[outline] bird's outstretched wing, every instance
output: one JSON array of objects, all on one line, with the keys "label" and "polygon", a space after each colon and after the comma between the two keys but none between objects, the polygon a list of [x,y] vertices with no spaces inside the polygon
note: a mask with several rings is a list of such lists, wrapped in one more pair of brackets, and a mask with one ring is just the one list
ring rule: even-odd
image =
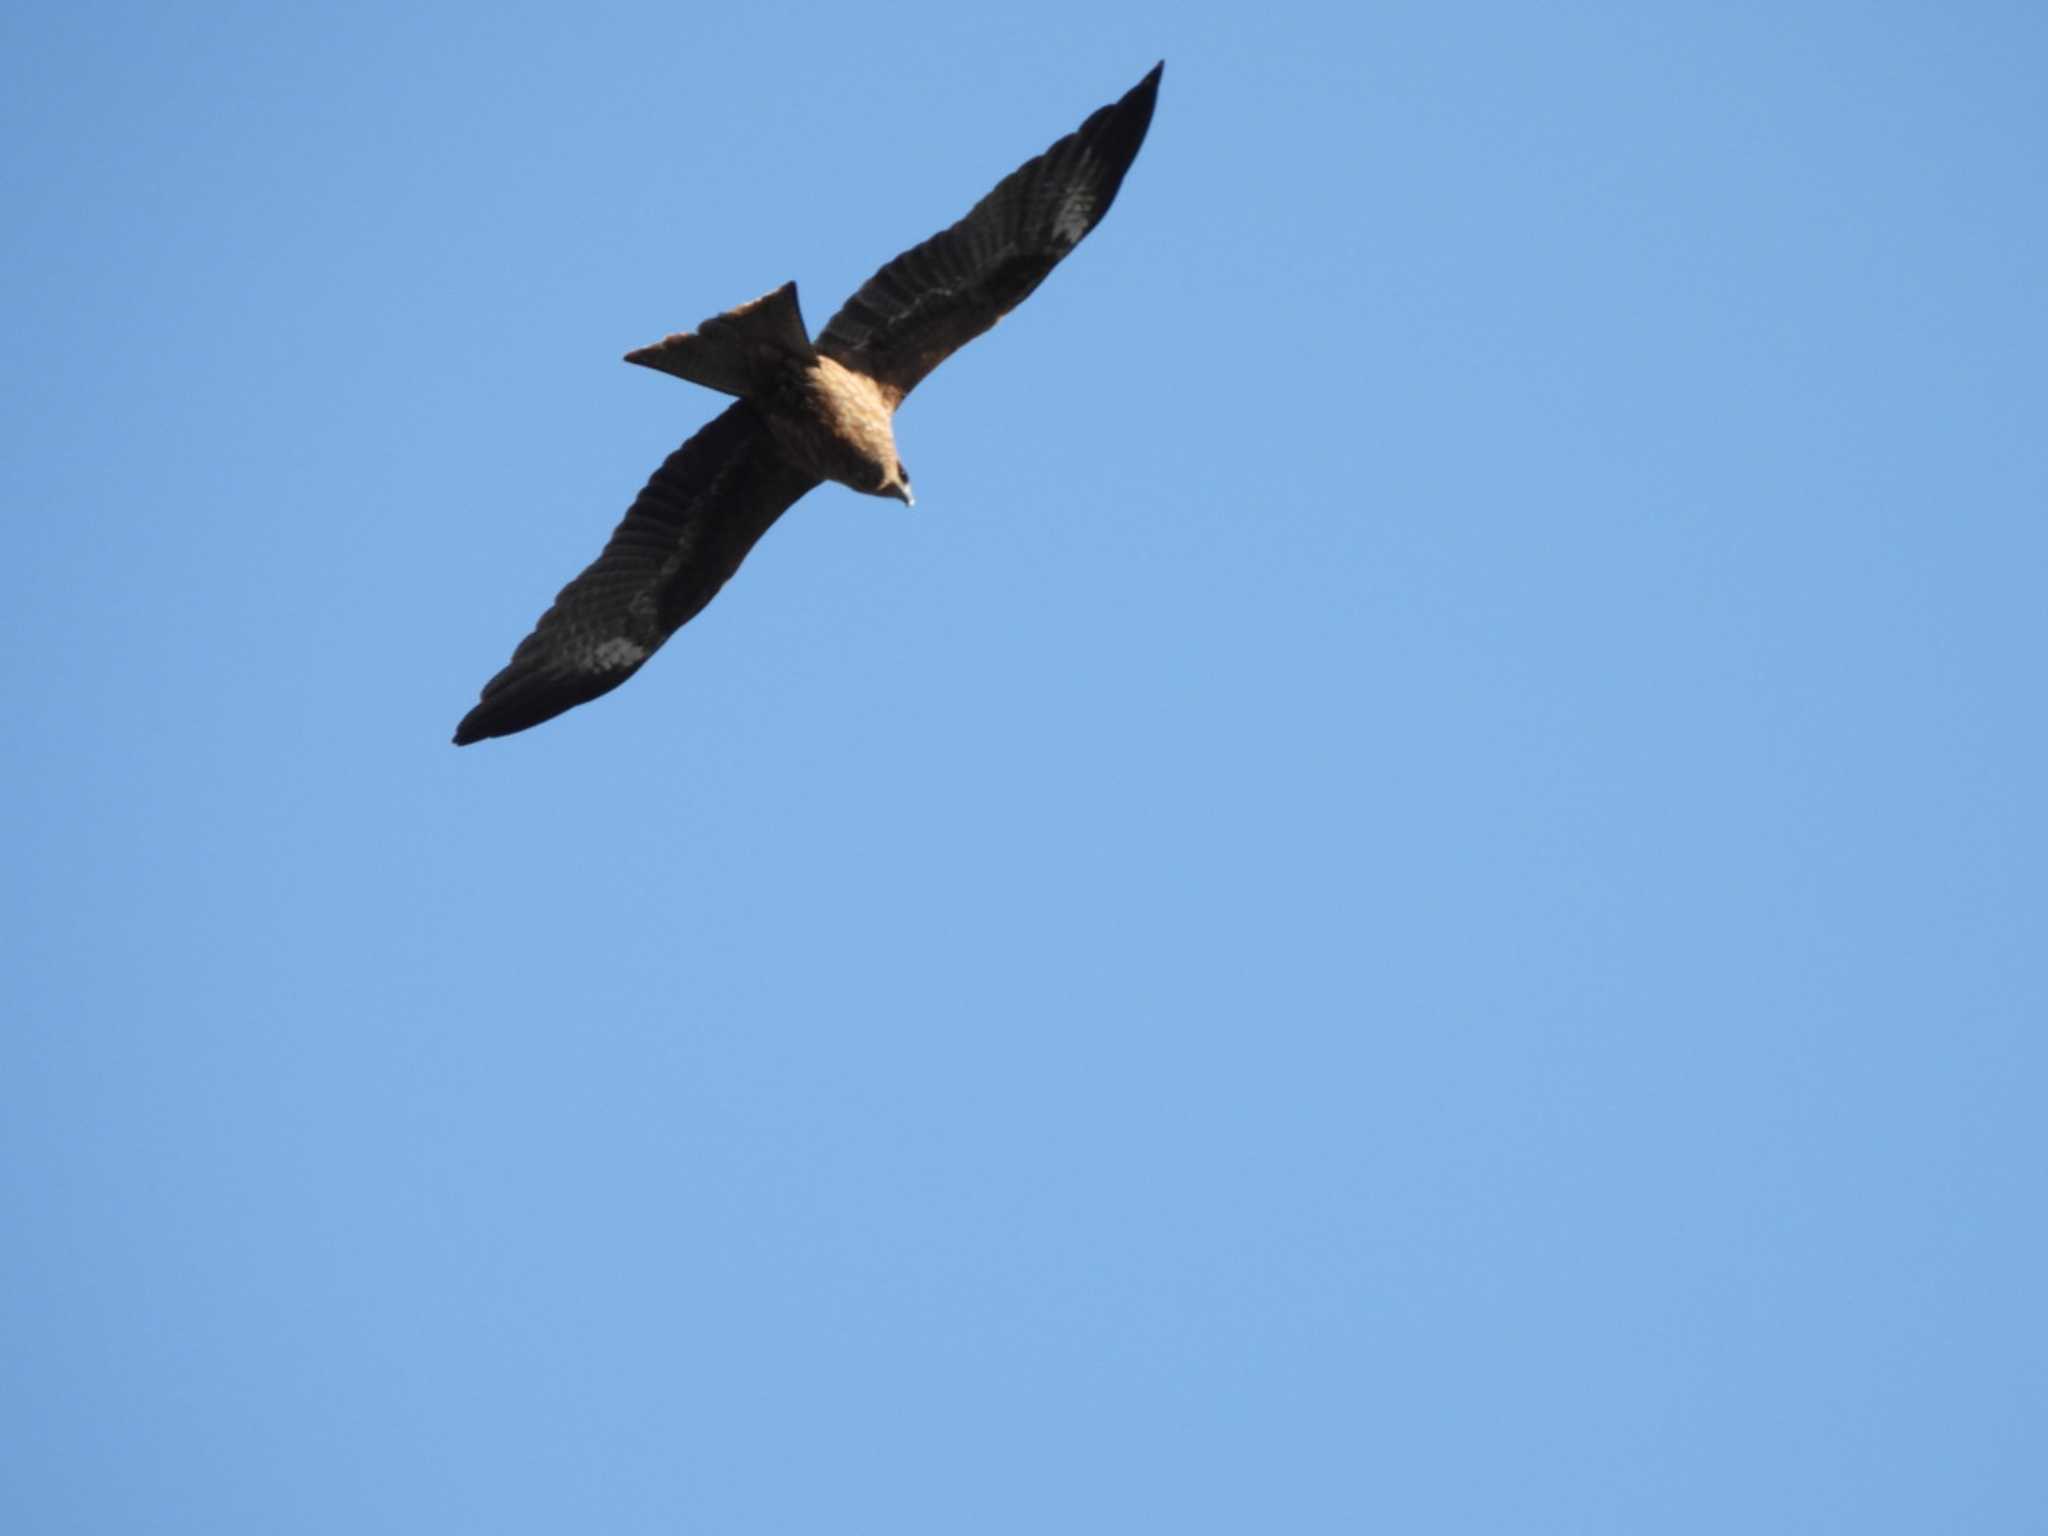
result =
[{"label": "bird's outstretched wing", "polygon": [[1107,212],[1145,136],[1152,116],[1163,63],[1118,101],[1093,113],[1080,128],[1006,177],[959,222],[893,259],[868,280],[832,319],[815,343],[818,351],[877,380],[898,401],[953,351],[982,333],[1029,295]]},{"label": "bird's outstretched wing", "polygon": [[819,481],[785,459],[753,406],[736,402],[675,451],[650,479],[596,561],[565,587],[504,668],[484,686],[480,703],[460,722],[453,740],[459,745],[521,731],[611,690],[629,678],[664,641],[708,603],[778,516]]}]

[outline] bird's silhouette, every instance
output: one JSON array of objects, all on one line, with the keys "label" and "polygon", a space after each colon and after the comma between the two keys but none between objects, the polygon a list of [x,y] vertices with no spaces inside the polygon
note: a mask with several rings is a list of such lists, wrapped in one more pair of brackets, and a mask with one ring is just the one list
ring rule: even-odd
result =
[{"label": "bird's silhouette", "polygon": [[626,358],[740,397],[668,458],[640,493],[597,560],[564,589],[456,729],[457,745],[524,730],[616,688],[712,599],[762,535],[795,501],[828,478],[860,492],[912,502],[910,482],[894,444],[893,414],[904,398],[938,364],[1025,299],[1106,214],[1147,132],[1162,71],[1160,64],[1129,92],[1005,178],[959,222],[893,259],[871,277],[812,341],[804,328],[794,282]]}]

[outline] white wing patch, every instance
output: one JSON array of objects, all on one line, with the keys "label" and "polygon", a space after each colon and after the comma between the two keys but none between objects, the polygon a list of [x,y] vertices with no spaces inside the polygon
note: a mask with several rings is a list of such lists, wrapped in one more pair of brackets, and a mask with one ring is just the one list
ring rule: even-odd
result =
[{"label": "white wing patch", "polygon": [[640,665],[651,653],[647,648],[625,637],[609,637],[591,652],[591,661],[600,669],[609,670]]}]

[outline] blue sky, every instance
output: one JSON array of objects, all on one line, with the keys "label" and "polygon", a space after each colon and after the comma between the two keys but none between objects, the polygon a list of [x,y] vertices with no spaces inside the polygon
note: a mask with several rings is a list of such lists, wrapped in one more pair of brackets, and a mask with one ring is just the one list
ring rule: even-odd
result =
[{"label": "blue sky", "polygon": [[[38,6],[0,16],[8,609],[0,1062],[0,1528],[26,1532],[1700,1532],[2038,1532],[2048,1385],[2042,656],[2048,653],[2046,22],[2021,5],[1096,5],[1026,7]],[[716,603],[622,691],[524,736],[456,752],[452,725],[663,456],[720,402],[618,355],[795,277],[810,320],[1165,56],[1158,118],[1113,214],[1027,306],[932,377],[898,420],[916,509],[823,489],[788,515]]]}]

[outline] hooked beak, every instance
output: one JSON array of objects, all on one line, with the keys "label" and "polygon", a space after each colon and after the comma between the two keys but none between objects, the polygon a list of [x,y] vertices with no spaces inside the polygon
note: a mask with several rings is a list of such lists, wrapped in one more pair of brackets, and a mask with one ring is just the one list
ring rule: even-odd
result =
[{"label": "hooked beak", "polygon": [[898,484],[885,487],[884,493],[902,501],[908,508],[916,504],[908,484]]}]

